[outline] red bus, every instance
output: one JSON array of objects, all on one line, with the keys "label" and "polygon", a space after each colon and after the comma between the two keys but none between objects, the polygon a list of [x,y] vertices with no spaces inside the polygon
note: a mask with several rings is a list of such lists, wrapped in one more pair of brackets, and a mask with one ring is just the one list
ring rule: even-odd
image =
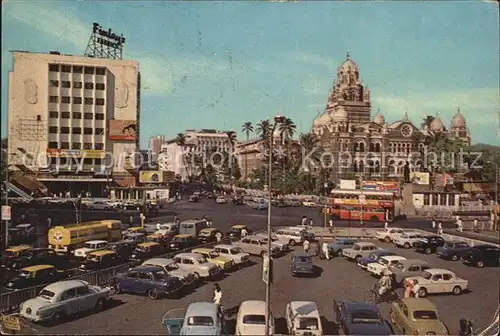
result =
[{"label": "red bus", "polygon": [[[348,190],[338,190],[334,189],[331,192],[328,202],[330,209],[330,214],[332,214],[334,219],[347,220],[359,220],[361,216],[364,221],[392,221],[394,216],[394,193],[390,192],[374,191]],[[360,203],[360,198],[365,200]]]}]

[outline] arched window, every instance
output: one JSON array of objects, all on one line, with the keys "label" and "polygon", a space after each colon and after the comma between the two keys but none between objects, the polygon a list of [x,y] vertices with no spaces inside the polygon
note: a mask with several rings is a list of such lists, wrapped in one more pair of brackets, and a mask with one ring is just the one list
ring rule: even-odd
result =
[{"label": "arched window", "polygon": [[369,147],[369,151],[372,152],[376,151],[375,150],[375,144],[374,143],[370,143]]},{"label": "arched window", "polygon": [[363,160],[360,160],[358,166],[358,171],[362,173],[364,172],[364,165]]},{"label": "arched window", "polygon": [[380,173],[380,164],[379,160],[377,160],[375,161],[374,172],[376,173]]},{"label": "arched window", "polygon": [[352,168],[353,172],[358,172],[358,161],[355,160],[352,165]]}]

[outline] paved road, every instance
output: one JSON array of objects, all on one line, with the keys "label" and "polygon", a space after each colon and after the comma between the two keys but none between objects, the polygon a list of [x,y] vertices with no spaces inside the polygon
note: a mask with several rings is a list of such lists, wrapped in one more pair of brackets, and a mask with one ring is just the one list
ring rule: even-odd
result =
[{"label": "paved road", "polygon": [[[336,333],[332,308],[332,300],[364,300],[365,293],[377,280],[351,262],[338,258],[328,261],[317,261],[317,265],[322,268],[322,276],[315,278],[293,278],[288,270],[289,256],[284,256],[275,260],[275,281],[272,291],[272,309],[277,321],[277,333],[287,332],[283,329],[285,304],[292,300],[309,300],[316,301],[324,318],[325,334],[332,334]],[[117,295],[117,305],[104,312],[79,318],[59,326],[49,328],[29,325],[36,330],[31,333],[48,334],[74,334],[78,333],[93,334],[159,334],[165,332],[159,323],[163,314],[171,309],[184,308],[191,302],[211,300],[213,287],[211,283],[207,283],[179,300],[167,300],[152,301],[140,296],[126,295]],[[382,247],[392,249],[409,258],[416,258],[425,260],[435,267],[450,269],[469,281],[471,292],[459,296],[443,295],[429,297],[437,306],[443,320],[455,335],[458,331],[458,319],[463,317],[473,320],[477,327],[484,327],[489,324],[498,305],[499,289],[499,276],[498,269],[485,268],[479,269],[466,266],[460,263],[442,260],[433,255],[423,255],[410,250],[399,249],[390,244],[378,243]],[[223,303],[226,308],[236,307],[244,300],[263,299],[265,295],[265,287],[261,280],[261,261],[255,258],[256,264],[230,274],[219,282],[223,291]],[[390,304],[384,303],[380,305],[383,314],[387,319]]]}]

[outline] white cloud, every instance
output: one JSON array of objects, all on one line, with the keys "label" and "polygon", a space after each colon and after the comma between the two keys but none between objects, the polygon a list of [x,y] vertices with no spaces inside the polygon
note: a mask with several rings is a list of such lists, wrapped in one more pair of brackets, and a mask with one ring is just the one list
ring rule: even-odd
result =
[{"label": "white cloud", "polygon": [[288,58],[292,60],[310,65],[314,65],[318,66],[325,67],[330,71],[335,71],[340,63],[336,60],[332,58],[314,54],[302,52],[297,52],[288,54]]}]

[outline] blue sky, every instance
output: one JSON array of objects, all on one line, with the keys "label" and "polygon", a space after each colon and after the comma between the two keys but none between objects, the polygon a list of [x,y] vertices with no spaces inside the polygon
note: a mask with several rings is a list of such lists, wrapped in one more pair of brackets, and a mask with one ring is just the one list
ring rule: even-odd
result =
[{"label": "blue sky", "polygon": [[466,119],[474,141],[500,145],[499,94],[499,29],[498,4],[479,1],[370,3],[366,2],[316,2],[282,3],[230,1],[224,2],[42,1],[8,1],[2,4],[2,135],[6,132],[7,75],[12,63],[9,51],[14,49],[46,52],[52,50],[81,55],[85,50],[93,21],[126,35],[125,58],[139,60],[143,80],[141,128],[141,147],[146,147],[149,136],[162,134],[172,137],[188,128],[240,129],[245,121],[257,122],[281,114],[291,117],[296,123],[300,132],[309,132],[318,110],[323,110],[338,66],[342,64],[348,51],[359,66],[362,80],[372,91],[372,116],[379,107],[388,122],[401,119],[406,109],[411,120],[419,125],[425,115],[439,115],[447,125],[459,106]]}]

